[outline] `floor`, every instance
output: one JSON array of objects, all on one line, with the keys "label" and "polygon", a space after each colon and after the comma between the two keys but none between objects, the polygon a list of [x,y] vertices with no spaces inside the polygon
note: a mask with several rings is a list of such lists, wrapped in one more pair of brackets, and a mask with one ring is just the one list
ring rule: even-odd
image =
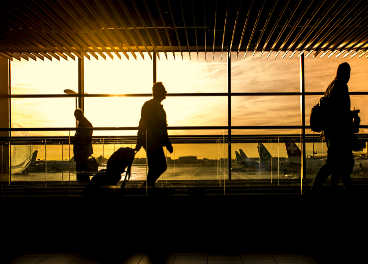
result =
[{"label": "floor", "polygon": [[32,254],[25,254],[17,256],[8,257],[8,259],[0,259],[3,264],[7,263],[16,264],[66,264],[73,263],[71,264],[104,263],[138,264],[151,264],[155,263],[164,264],[184,264],[189,263],[202,264],[229,264],[262,263],[269,264],[273,263],[284,264],[309,263],[315,264],[320,263],[312,255],[290,254],[283,254],[269,253],[257,254],[253,253],[243,254],[228,254],[224,255],[212,253],[181,253],[163,254],[159,256],[150,254],[134,254],[118,257],[111,259],[105,256],[99,257],[97,256],[93,257],[90,255],[66,253],[34,253]]}]

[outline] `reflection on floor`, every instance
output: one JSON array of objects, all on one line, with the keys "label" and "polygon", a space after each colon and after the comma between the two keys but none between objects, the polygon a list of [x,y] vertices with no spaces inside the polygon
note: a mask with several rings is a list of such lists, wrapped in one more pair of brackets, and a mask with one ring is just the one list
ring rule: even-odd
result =
[{"label": "reflection on floor", "polygon": [[126,254],[122,253],[121,256],[114,256],[112,259],[110,255],[99,256],[95,256],[83,254],[69,253],[33,253],[29,254],[24,254],[16,256],[9,256],[6,258],[0,259],[1,263],[24,264],[31,264],[35,263],[40,264],[44,264],[48,263],[57,264],[67,263],[74,264],[114,263],[129,264],[187,264],[185,263],[208,264],[223,263],[229,264],[262,263],[276,263],[280,264],[307,263],[317,264],[318,263],[326,263],[309,254],[290,254],[268,253],[255,253],[233,254],[209,253],[180,253],[142,254]]}]

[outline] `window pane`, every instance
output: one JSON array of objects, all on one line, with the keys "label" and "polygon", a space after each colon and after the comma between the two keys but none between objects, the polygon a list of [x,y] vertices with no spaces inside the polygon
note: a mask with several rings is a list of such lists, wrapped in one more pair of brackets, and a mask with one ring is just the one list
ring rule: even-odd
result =
[{"label": "window pane", "polygon": [[[74,115],[76,104],[75,98],[13,98],[11,101],[11,121],[25,128],[60,127],[76,127],[76,121]],[[69,132],[39,132],[34,131],[30,132],[31,136],[63,135],[67,135]]]},{"label": "window pane", "polygon": [[52,61],[47,60],[43,61],[39,60],[35,61],[26,61],[22,59],[20,62],[15,60],[11,62],[11,94],[64,94],[64,90],[67,89],[78,91],[78,62],[71,59],[66,61],[62,58],[59,62],[55,59]]},{"label": "window pane", "polygon": [[168,53],[168,59],[166,59],[163,53],[160,53],[161,59],[157,61],[157,80],[163,82],[169,94],[170,93],[212,93],[227,92],[227,68],[226,51],[224,54],[221,60],[221,53],[215,53],[214,60],[212,54],[213,53],[207,53],[206,60],[204,52],[199,52],[199,58],[198,60],[195,52],[191,53],[192,58],[189,59],[188,53],[184,53],[183,61],[179,52],[175,52],[176,59],[174,61],[172,54]]},{"label": "window pane", "polygon": [[368,65],[364,57],[360,59],[358,55],[353,58],[349,56],[343,58],[343,54],[337,58],[334,54],[329,60],[327,55],[322,58],[318,57],[314,58],[310,56],[305,61],[305,83],[307,92],[325,92],[326,89],[335,77],[338,66],[342,63],[345,62],[349,63],[351,70],[351,76],[348,85],[350,92],[357,92],[368,91],[368,77],[367,73],[368,69]]},{"label": "window pane", "polygon": [[300,96],[279,96],[275,97],[269,96],[237,96],[232,98],[232,126],[277,126],[296,125],[300,125]]},{"label": "window pane", "polygon": [[[360,110],[360,114],[359,115],[361,119],[361,125],[368,125],[368,116],[365,114],[368,113],[368,96],[362,95],[352,95],[350,96],[351,102],[351,110],[355,109],[359,109]],[[310,124],[310,115],[312,107],[318,103],[321,97],[320,95],[316,96],[306,96],[306,125],[309,126]],[[364,128],[360,128],[359,134],[360,133],[367,133],[368,129]]]},{"label": "window pane", "polygon": [[256,53],[253,59],[251,57],[253,53],[249,52],[244,60],[244,53],[239,53],[239,57],[236,59],[236,52],[232,52],[232,59],[231,71],[232,83],[232,92],[236,93],[281,92],[299,92],[300,88],[299,58],[293,55],[292,59],[282,59],[280,58],[274,59],[274,53],[267,59],[267,53],[263,54],[261,58],[259,58],[259,52]]},{"label": "window pane", "polygon": [[152,93],[153,73],[153,63],[147,54],[144,53],[145,59],[143,59],[138,53],[136,61],[131,55],[128,61],[122,53],[122,57],[121,61],[115,54],[113,61],[108,55],[105,61],[101,56],[98,60],[91,58],[91,60],[85,60],[85,92],[91,94],[119,94],[142,93]]}]

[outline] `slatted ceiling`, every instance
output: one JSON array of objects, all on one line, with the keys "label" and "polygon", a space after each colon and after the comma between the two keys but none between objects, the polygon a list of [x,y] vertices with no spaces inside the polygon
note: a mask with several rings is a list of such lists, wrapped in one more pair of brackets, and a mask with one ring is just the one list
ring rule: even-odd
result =
[{"label": "slatted ceiling", "polygon": [[58,1],[44,0],[1,0],[0,5],[0,56],[10,59],[40,60],[49,59],[65,60],[78,58],[97,59],[116,58],[137,59],[137,55],[152,59],[153,53],[160,59],[161,51],[168,58],[167,53],[178,54],[183,58],[183,53],[188,52],[190,58],[196,53],[203,51],[212,53],[212,59],[215,52],[234,51],[241,55],[254,57],[259,50],[259,56],[275,57],[290,58],[294,56],[317,57],[330,57],[334,56],[367,58],[368,40],[368,3],[364,0],[335,1],[323,0],[304,0],[300,1],[288,0],[193,0],[189,1],[175,0],[62,0]]}]

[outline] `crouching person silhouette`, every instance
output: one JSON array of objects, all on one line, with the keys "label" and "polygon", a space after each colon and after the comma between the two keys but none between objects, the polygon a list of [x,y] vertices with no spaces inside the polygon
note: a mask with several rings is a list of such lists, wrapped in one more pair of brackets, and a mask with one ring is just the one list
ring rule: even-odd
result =
[{"label": "crouching person silhouette", "polygon": [[78,182],[89,182],[89,176],[87,171],[88,163],[88,159],[91,154],[93,154],[92,139],[93,130],[91,122],[88,121],[81,109],[75,109],[74,115],[78,123],[73,141],[74,148],[73,149],[74,155],[74,159],[76,163],[76,176]]},{"label": "crouching person silhouette", "polygon": [[354,165],[354,158],[352,153],[354,136],[353,120],[354,112],[350,110],[350,98],[347,84],[350,78],[350,67],[348,63],[341,63],[338,67],[336,76],[326,90],[324,97],[328,97],[328,121],[326,127],[322,133],[328,147],[326,163],[321,168],[313,181],[312,189],[313,193],[320,193],[323,184],[327,178],[331,175],[331,184],[333,193],[337,193],[338,184],[341,177],[346,193],[352,193],[354,189],[354,185],[351,176]]},{"label": "crouching person silhouette", "polygon": [[146,151],[149,169],[146,182],[141,186],[142,188],[146,186],[153,188],[157,179],[167,170],[166,158],[163,149],[164,145],[171,154],[173,152],[173,148],[168,137],[167,126],[166,113],[161,103],[166,97],[167,92],[164,86],[161,82],[155,82],[152,89],[153,94],[153,98],[143,104],[141,112],[141,118],[139,123],[137,144],[135,150],[139,151],[142,146]]}]

